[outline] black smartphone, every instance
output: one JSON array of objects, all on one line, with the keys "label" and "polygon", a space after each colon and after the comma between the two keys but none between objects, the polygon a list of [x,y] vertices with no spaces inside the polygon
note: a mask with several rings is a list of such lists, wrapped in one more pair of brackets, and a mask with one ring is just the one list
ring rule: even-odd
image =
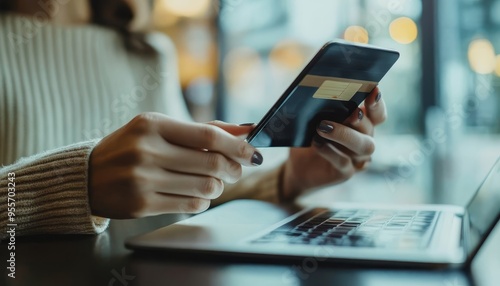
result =
[{"label": "black smartphone", "polygon": [[337,40],[326,43],[313,58],[248,136],[246,140],[255,147],[307,147],[311,145],[318,124],[323,120],[328,120],[340,123],[344,122],[365,99],[399,58],[399,52],[369,45],[349,43],[341,40]]}]

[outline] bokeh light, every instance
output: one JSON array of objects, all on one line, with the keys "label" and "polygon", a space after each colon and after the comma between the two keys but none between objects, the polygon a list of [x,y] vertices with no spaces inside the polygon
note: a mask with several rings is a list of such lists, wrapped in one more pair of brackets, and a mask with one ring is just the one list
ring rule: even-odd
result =
[{"label": "bokeh light", "polygon": [[495,52],[493,46],[489,40],[485,39],[477,39],[472,41],[469,45],[468,52],[468,58],[471,69],[475,72],[479,74],[489,74],[495,71],[495,63],[496,59]]},{"label": "bokeh light", "polygon": [[167,7],[166,6],[166,2],[168,1],[156,1],[154,6],[153,15],[153,21],[155,26],[158,27],[169,27],[174,25],[178,23],[179,19],[179,17],[170,13]]},{"label": "bokeh light", "polygon": [[202,16],[206,14],[210,6],[211,0],[159,0],[158,5],[162,7],[171,14],[178,16],[187,17],[198,17]]},{"label": "bokeh light", "polygon": [[225,58],[224,63],[224,69],[227,81],[229,85],[235,85],[246,78],[250,70],[254,69],[256,66],[261,69],[262,60],[259,54],[256,50],[249,47],[240,47],[230,51]]},{"label": "bokeh light", "polygon": [[369,42],[369,35],[368,31],[364,28],[360,26],[349,26],[344,32],[344,39],[348,41],[360,43],[364,43],[365,44]]},{"label": "bokeh light", "polygon": [[404,44],[409,44],[415,41],[418,35],[418,28],[415,22],[411,19],[407,17],[401,17],[392,21],[389,28],[390,34],[393,40],[399,43]]},{"label": "bokeh light", "polygon": [[295,41],[289,40],[278,42],[272,50],[270,54],[270,60],[275,63],[290,70],[295,70],[300,68],[305,64],[306,58],[303,46],[299,43]]}]

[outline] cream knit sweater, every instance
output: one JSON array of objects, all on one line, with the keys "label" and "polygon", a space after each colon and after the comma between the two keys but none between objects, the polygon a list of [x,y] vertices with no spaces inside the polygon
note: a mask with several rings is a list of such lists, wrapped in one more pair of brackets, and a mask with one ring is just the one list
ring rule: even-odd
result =
[{"label": "cream knit sweater", "polygon": [[[147,40],[159,51],[159,55],[151,58],[136,55],[125,50],[119,35],[111,30],[93,25],[81,26],[59,26],[16,15],[0,15],[0,166],[0,239],[8,236],[7,230],[16,228],[16,235],[41,234],[98,233],[104,231],[109,223],[108,219],[91,216],[87,193],[87,172],[89,155],[99,139],[120,127],[141,112],[150,111],[161,112],[177,118],[190,119],[181,95],[174,46],[164,35],[151,34]],[[228,188],[218,202],[234,198],[256,198],[277,202],[278,167],[272,171],[253,175]]]}]

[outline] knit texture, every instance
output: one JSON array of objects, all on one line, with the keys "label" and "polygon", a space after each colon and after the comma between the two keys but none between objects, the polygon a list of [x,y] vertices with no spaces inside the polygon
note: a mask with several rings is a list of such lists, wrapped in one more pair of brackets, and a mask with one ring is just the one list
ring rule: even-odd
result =
[{"label": "knit texture", "polygon": [[[88,158],[97,141],[93,138],[100,138],[119,128],[139,113],[149,111],[160,112],[181,120],[190,120],[180,89],[175,52],[172,42],[162,34],[150,34],[148,40],[159,52],[157,56],[145,57],[130,53],[124,49],[122,40],[116,32],[95,25],[75,26],[60,26],[17,15],[0,14],[0,167],[0,238],[6,238],[9,173],[15,173],[15,211],[16,235],[40,234],[97,233],[105,230],[109,220],[91,216],[88,198]],[[273,171],[256,173],[233,186],[227,186],[223,196],[213,203],[218,203],[235,198],[256,198],[277,202],[277,186],[278,168]]]},{"label": "knit texture", "polygon": [[[65,233],[69,234],[74,233],[88,234],[101,232],[107,227],[109,220],[92,216],[89,208],[87,192],[87,166],[90,153],[97,140],[72,145],[43,153],[30,157],[22,159],[15,163],[0,170],[0,185],[3,189],[0,193],[0,222],[1,228],[0,237],[5,238],[8,234],[6,230],[8,224],[15,225],[16,235]],[[6,191],[10,182],[12,187],[10,194]],[[8,216],[8,210],[15,216]],[[8,202],[16,204],[8,207]]]},{"label": "knit texture", "polygon": [[160,52],[157,56],[145,57],[130,53],[124,49],[122,40],[118,34],[112,30],[93,25],[77,26],[60,26],[13,14],[0,14],[0,167],[0,206],[1,238],[6,237],[8,173],[15,173],[15,222],[17,226],[16,235],[48,233],[100,233],[107,227],[108,220],[91,216],[87,192],[88,157],[97,141],[92,139],[102,137],[117,129],[141,112],[150,111],[161,112],[185,120],[190,119],[180,91],[174,47],[169,39],[159,34],[151,34],[147,40]]}]

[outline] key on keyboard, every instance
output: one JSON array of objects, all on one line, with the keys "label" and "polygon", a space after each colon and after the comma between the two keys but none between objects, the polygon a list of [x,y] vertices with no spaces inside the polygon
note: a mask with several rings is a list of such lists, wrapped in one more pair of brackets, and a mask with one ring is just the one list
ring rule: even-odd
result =
[{"label": "key on keyboard", "polygon": [[252,242],[257,243],[278,243],[324,245],[346,246],[353,247],[381,247],[414,248],[423,248],[427,247],[432,228],[437,217],[436,212],[432,211],[407,211],[363,210],[348,209],[344,210],[333,210],[316,208],[273,230]]}]

